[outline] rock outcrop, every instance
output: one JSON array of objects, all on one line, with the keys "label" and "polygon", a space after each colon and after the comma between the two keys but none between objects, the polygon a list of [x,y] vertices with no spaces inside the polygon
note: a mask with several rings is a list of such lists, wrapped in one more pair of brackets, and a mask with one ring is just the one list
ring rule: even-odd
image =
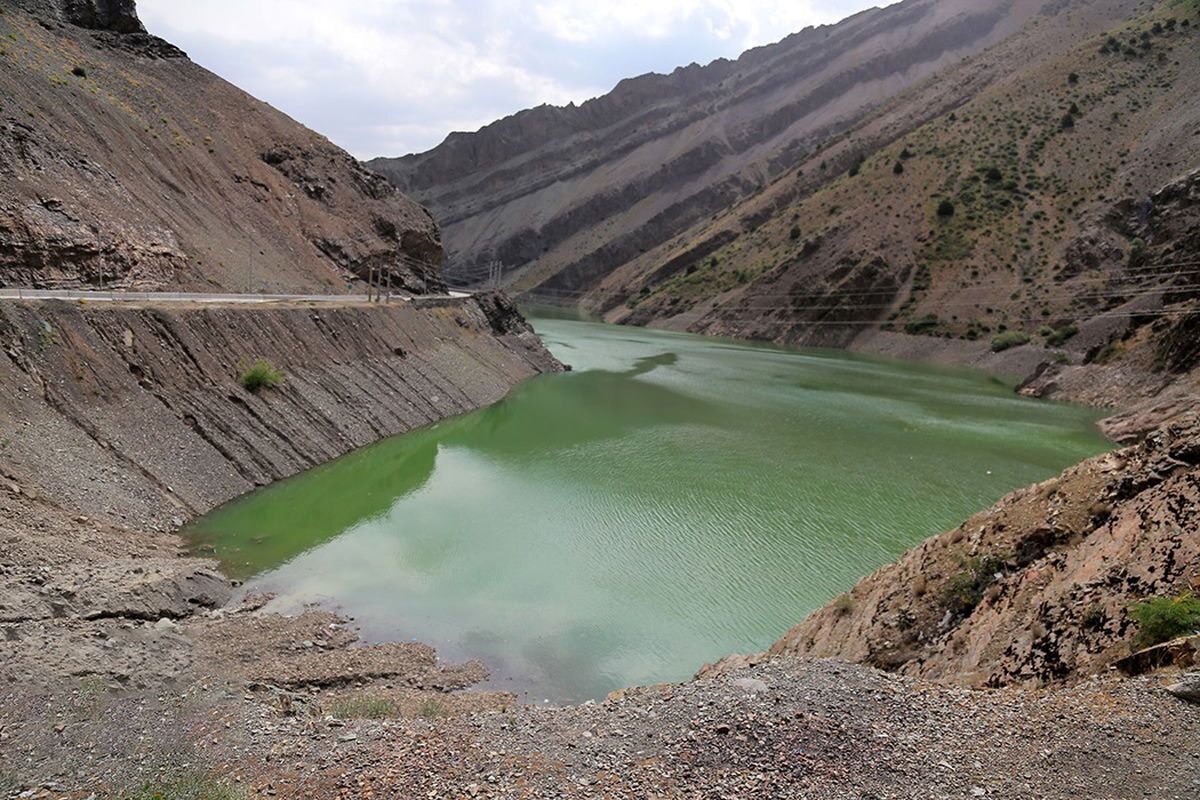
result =
[{"label": "rock outcrop", "polygon": [[342,291],[374,270],[392,270],[397,289],[420,292],[441,287],[442,246],[439,231],[428,213],[332,143],[189,61],[182,51],[144,31],[132,0],[0,0],[0,285],[251,291]]},{"label": "rock outcrop", "polygon": [[843,598],[810,616],[771,649],[771,653],[845,658],[912,675],[982,686],[1041,685],[1100,673],[1130,652],[1130,643],[1137,630],[1127,611],[1133,602],[1152,596],[1173,596],[1200,587],[1200,541],[1194,533],[1200,525],[1200,418],[1191,416],[1162,428],[1134,447],[1091,459],[1051,480],[1014,493],[955,530],[930,539],[862,581]]}]

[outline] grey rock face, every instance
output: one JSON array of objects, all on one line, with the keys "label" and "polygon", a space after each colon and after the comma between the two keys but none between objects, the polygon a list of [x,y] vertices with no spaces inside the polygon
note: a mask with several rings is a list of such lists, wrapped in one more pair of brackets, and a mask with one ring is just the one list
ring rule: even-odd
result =
[{"label": "grey rock face", "polygon": [[126,34],[146,32],[137,14],[135,0],[7,0],[19,8],[36,15],[94,30],[103,30]]},{"label": "grey rock face", "polygon": [[65,17],[68,21],[81,27],[103,30],[109,30],[120,33],[144,33],[145,29],[137,15],[135,0],[61,0]]},{"label": "grey rock face", "polygon": [[1167,687],[1168,692],[1177,697],[1188,702],[1200,704],[1200,673],[1194,673],[1185,676],[1182,681]]}]

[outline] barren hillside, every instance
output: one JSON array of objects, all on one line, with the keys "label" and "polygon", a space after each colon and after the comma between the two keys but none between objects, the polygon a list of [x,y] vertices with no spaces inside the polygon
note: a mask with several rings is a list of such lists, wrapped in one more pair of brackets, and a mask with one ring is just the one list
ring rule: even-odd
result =
[{"label": "barren hillside", "polygon": [[[97,286],[247,290],[300,290],[337,288],[375,266],[395,263],[399,248],[414,262],[441,263],[440,234],[427,212],[324,138],[189,61],[178,48],[145,32],[130,0],[0,0],[0,285]],[[406,270],[405,274],[415,287],[424,283]]]}]

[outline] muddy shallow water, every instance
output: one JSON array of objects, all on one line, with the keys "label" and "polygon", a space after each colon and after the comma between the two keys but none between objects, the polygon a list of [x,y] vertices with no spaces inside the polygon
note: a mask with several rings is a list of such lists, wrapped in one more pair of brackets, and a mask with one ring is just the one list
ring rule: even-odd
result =
[{"label": "muddy shallow water", "polygon": [[1096,411],[1018,398],[1003,383],[976,373],[816,351],[783,350],[678,334],[544,318],[535,322],[553,352],[576,371],[534,379],[494,407],[379,444],[233,503],[195,523],[189,533],[200,552],[216,552],[231,575],[247,579],[247,591],[276,591],[281,609],[322,601],[353,615],[368,640],[418,639],[436,645],[444,658],[482,658],[493,671],[492,685],[560,703],[592,698],[623,686],[681,679],[720,655],[765,649],[799,619],[926,536],[952,527],[1016,487],[1040,480],[1108,446],[1092,427]]}]

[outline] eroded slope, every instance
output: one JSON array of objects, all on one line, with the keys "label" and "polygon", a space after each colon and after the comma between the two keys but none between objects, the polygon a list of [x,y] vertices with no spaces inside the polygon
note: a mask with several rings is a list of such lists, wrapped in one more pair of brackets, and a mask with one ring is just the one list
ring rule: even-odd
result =
[{"label": "eroded slope", "polygon": [[[441,237],[429,214],[329,141],[194,64],[176,47],[144,32],[131,0],[3,0],[0,4],[0,285],[70,286],[298,291],[337,291],[375,267],[397,266],[396,282],[417,289],[440,286]],[[399,252],[405,254],[405,267],[396,265]]]}]

